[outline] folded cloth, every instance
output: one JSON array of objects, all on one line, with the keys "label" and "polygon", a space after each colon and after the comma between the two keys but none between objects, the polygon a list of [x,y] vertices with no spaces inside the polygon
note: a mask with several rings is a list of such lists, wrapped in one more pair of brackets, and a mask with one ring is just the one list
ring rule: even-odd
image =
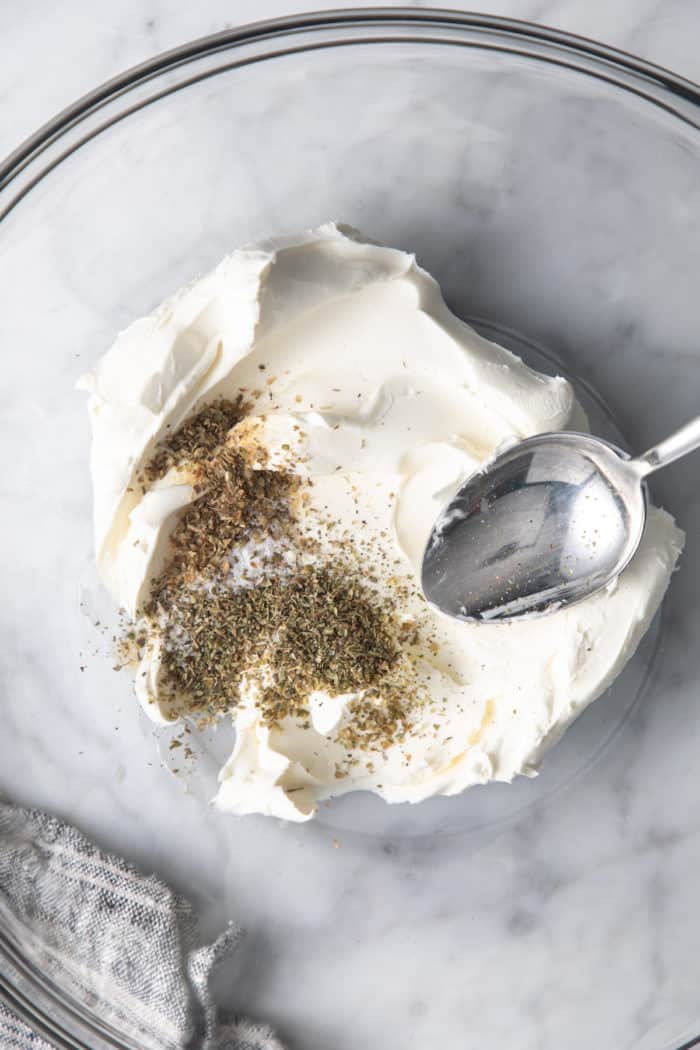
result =
[{"label": "folded cloth", "polygon": [[[23,957],[52,985],[106,1028],[141,1050],[284,1050],[269,1028],[244,1020],[219,1018],[210,990],[210,978],[215,964],[235,949],[243,933],[233,922],[212,944],[197,945],[195,917],[191,905],[153,876],[144,876],[122,859],[105,853],[72,827],[47,814],[0,803],[0,934],[20,947]],[[51,1046],[1,1000],[4,966],[0,957],[0,1047],[21,1050],[44,1050]]]}]

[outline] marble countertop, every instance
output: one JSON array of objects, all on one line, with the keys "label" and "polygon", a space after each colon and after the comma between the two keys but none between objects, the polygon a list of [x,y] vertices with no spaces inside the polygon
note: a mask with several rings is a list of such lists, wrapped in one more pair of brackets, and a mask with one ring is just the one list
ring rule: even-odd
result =
[{"label": "marble countertop", "polygon": [[[652,704],[653,684],[615,741],[615,762],[590,763],[547,805],[531,805],[515,819],[492,820],[486,833],[403,836],[388,833],[359,834],[330,823],[282,827],[266,820],[228,821],[213,815],[164,774],[130,707],[105,711],[96,701],[79,721],[58,696],[52,740],[46,734],[46,699],[54,690],[34,656],[43,642],[36,628],[27,660],[19,603],[0,610],[0,625],[14,639],[0,662],[17,727],[0,738],[0,793],[66,815],[101,844],[160,874],[197,902],[212,933],[229,914],[250,931],[225,995],[232,1007],[276,1026],[292,1050],[512,1050],[675,1050],[695,1035],[700,1011],[700,924],[691,872],[700,870],[697,791],[685,793],[693,770],[688,752],[699,731],[692,716],[698,684],[691,672],[699,625],[676,624],[665,636],[664,709]],[[60,108],[120,71],[181,42],[236,24],[294,11],[284,0],[122,1],[107,5],[35,2],[4,6],[0,71],[0,155],[4,155]],[[488,0],[480,10],[555,26],[619,46],[700,82],[700,6],[693,0]],[[103,304],[94,288],[82,287],[68,250],[65,279],[86,317],[110,316],[101,338],[134,315],[131,303]],[[89,548],[86,489],[45,510],[59,538],[80,529]],[[55,656],[57,681],[78,683],[76,652],[89,644],[69,627]],[[82,406],[76,396],[60,417],[79,447],[84,448]],[[678,759],[663,733],[685,731],[660,719],[670,706],[685,723],[686,749]],[[685,378],[678,412],[697,411],[697,384]],[[690,347],[679,348],[677,377],[697,377]],[[671,509],[697,522],[697,497],[689,492],[679,506]],[[76,688],[100,698],[100,667]],[[67,352],[62,390],[75,379],[76,354]],[[56,564],[45,568],[60,597],[67,589]],[[621,361],[639,333],[620,329]],[[689,535],[688,565],[697,569],[697,537]],[[658,383],[673,383],[674,375],[659,357]],[[653,791],[647,782],[650,764],[655,770]],[[613,368],[610,383],[626,382]],[[656,420],[652,396],[644,407]]]},{"label": "marble countertop", "polygon": [[[100,83],[155,54],[194,38],[247,22],[323,7],[315,3],[294,5],[285,0],[205,0],[192,4],[179,0],[164,5],[155,0],[121,0],[99,8],[82,0],[70,0],[59,7],[44,0],[34,0],[27,4],[8,5],[3,14],[3,61],[0,70],[0,99],[4,108],[0,129],[0,157],[4,155],[59,110]],[[694,45],[700,28],[700,10],[694,0],[483,0],[478,4],[433,4],[533,21],[596,39],[646,58],[693,80],[700,80],[700,49]],[[332,5],[356,8],[379,6],[364,2]],[[407,6],[430,7],[422,2]]]}]

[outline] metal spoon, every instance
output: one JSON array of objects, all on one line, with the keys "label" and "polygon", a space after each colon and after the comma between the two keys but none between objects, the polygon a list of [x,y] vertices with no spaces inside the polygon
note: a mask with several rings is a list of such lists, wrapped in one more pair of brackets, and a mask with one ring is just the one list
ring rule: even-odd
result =
[{"label": "metal spoon", "polygon": [[700,416],[635,460],[613,445],[589,435],[570,432],[550,433],[529,438],[507,450],[466,482],[435,521],[422,562],[422,587],[428,601],[450,616],[465,620],[498,621],[542,614],[579,601],[608,585],[627,565],[639,546],[645,525],[647,500],[645,476],[700,447]]}]

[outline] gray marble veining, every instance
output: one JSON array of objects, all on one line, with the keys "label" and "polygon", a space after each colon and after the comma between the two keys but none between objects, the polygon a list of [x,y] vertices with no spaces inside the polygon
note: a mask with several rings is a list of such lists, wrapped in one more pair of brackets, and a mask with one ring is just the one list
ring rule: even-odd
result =
[{"label": "gray marble veining", "polygon": [[[334,118],[314,108],[313,85],[293,80],[275,115],[281,125],[303,101],[317,116],[301,145],[321,172],[299,222],[289,211],[305,199],[302,175],[282,190],[269,174],[279,142],[255,135],[266,106],[254,92],[238,112],[236,141],[215,134],[226,101],[213,81],[198,88],[207,107],[176,110],[157,124],[165,171],[187,135],[189,157],[206,156],[212,169],[206,180],[195,163],[161,208],[170,183],[139,180],[139,162],[154,159],[151,117],[116,131],[84,163],[77,157],[32,196],[31,217],[20,207],[0,231],[0,287],[14,289],[0,313],[0,342],[9,382],[0,396],[0,435],[9,460],[3,479],[6,513],[0,525],[5,554],[0,625],[4,723],[0,743],[0,792],[70,818],[102,844],[157,872],[198,903],[212,932],[231,914],[251,931],[227,995],[231,1005],[276,1025],[293,1046],[309,1050],[427,1050],[492,1046],[536,1050],[668,1050],[700,1032],[698,952],[700,917],[693,874],[700,867],[697,579],[700,568],[700,500],[693,471],[671,468],[655,490],[690,533],[681,573],[677,573],[650,679],[632,711],[624,697],[583,717],[538,783],[517,785],[513,796],[477,794],[454,820],[435,810],[446,832],[430,835],[429,825],[401,835],[391,820],[362,834],[351,812],[323,813],[317,825],[284,826],[261,819],[226,820],[210,812],[162,769],[151,732],[136,715],[128,681],[110,669],[108,637],[93,629],[86,418],[73,382],[125,324],[250,234],[282,230],[340,214],[401,247],[413,248],[442,281],[457,312],[492,317],[553,349],[605,395],[630,441],[639,447],[696,412],[700,389],[692,294],[700,264],[698,153],[671,138],[650,159],[636,130],[636,112],[621,113],[610,144],[605,100],[550,102],[545,83],[524,101],[517,83],[493,72],[462,114],[446,109],[437,88],[425,103],[431,120],[472,146],[461,151],[438,142],[424,161],[425,186],[445,188],[439,230],[433,220],[436,198],[423,190],[409,198],[378,138],[386,113],[368,119],[362,144],[374,177],[360,200],[346,171],[353,158],[323,151]],[[84,3],[4,12],[0,74],[0,152],[6,151],[63,103],[138,60],[187,38],[222,28],[234,17],[229,3],[207,0],[196,5],[127,1],[106,13]],[[482,9],[556,25],[627,47],[700,79],[700,12],[691,1],[482,3]],[[547,301],[541,271],[517,251],[519,243],[556,253],[558,231],[576,232],[572,196],[597,188],[574,265],[563,251],[557,261],[560,293]],[[658,257],[665,213],[653,211],[654,193],[670,189],[687,244]],[[286,2],[236,4],[235,21],[286,13]],[[642,163],[653,167],[644,195],[630,200],[622,191]],[[536,149],[552,158],[543,194]],[[236,187],[236,205],[220,213],[227,179]],[[418,71],[406,74],[407,93],[420,86]],[[661,310],[656,292],[662,281],[670,306]],[[318,72],[332,91],[334,65]],[[419,133],[405,148],[421,156]]]}]

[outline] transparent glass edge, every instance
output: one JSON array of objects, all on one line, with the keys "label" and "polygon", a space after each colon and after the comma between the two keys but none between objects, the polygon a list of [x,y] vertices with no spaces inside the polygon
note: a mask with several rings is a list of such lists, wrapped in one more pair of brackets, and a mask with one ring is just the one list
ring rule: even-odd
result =
[{"label": "transparent glass edge", "polygon": [[[0,165],[0,219],[67,155],[128,114],[198,79],[191,75],[154,94],[138,96],[157,76],[216,60],[223,52],[248,50],[248,61],[280,56],[280,49],[264,50],[272,42],[294,37],[297,44],[284,50],[291,54],[335,44],[323,34],[344,33],[344,37],[336,43],[389,42],[386,37],[358,37],[347,34],[388,29],[397,34],[396,41],[410,41],[410,32],[432,28],[450,35],[441,42],[486,47],[483,34],[490,33],[496,38],[490,49],[513,52],[523,49],[525,54],[610,80],[638,93],[700,128],[700,86],[633,55],[580,36],[518,20],[428,8],[369,8],[360,12],[341,9],[258,22],[207,36],[164,52],[102,84],[56,116],[16,148]],[[200,71],[197,77],[205,79],[231,67],[215,64]],[[547,49],[556,49],[566,60],[547,53]],[[615,77],[605,76],[604,70],[614,71]],[[72,143],[67,149],[64,143],[71,135]]]},{"label": "transparent glass edge", "polygon": [[[4,161],[0,162],[0,220],[64,158],[129,113],[157,101],[164,93],[146,94],[152,81],[161,75],[217,59],[226,51],[260,48],[287,36],[309,33],[322,49],[333,45],[330,39],[320,39],[323,32],[387,28],[407,34],[394,39],[411,41],[408,32],[433,27],[452,35],[451,43],[465,42],[465,34],[491,32],[505,41],[519,40],[529,56],[553,62],[543,51],[555,47],[568,56],[567,67],[601,77],[603,69],[611,69],[629,80],[629,84],[615,80],[620,86],[645,85],[643,96],[700,128],[700,86],[636,56],[580,36],[518,20],[428,8],[371,8],[361,11],[341,9],[260,22],[198,39],[162,54],[110,80],[65,109],[17,147]],[[134,1050],[133,1044],[105,1032],[82,1006],[38,980],[27,966],[20,970],[0,949],[0,999],[44,1037],[68,1048]],[[169,94],[197,80],[231,69],[231,63],[210,66],[195,77],[189,76],[168,87]],[[700,1045],[700,1035],[675,1045],[675,1050],[687,1050]],[[345,42],[384,42],[382,38],[348,37]],[[39,1001],[29,1004],[23,989],[31,988]],[[255,59],[273,58],[280,52],[262,50]],[[300,42],[287,53],[298,53],[312,48]],[[68,149],[62,143],[72,132],[76,135]],[[515,48],[503,46],[492,49],[512,52]],[[76,133],[92,121],[95,127]],[[483,39],[473,41],[474,46],[484,46]],[[143,98],[136,94],[143,87]]]}]

